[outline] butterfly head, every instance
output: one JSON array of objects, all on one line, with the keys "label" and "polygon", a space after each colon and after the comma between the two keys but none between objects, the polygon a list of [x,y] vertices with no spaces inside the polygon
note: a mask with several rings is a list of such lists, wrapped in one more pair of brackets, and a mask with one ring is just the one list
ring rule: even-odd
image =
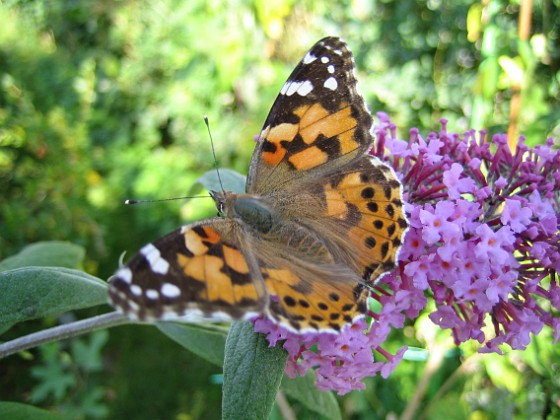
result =
[{"label": "butterfly head", "polygon": [[210,195],[213,199],[215,202],[217,210],[219,215],[226,215],[226,203],[228,199],[229,195],[230,196],[234,194],[230,191],[227,191],[224,190],[220,191],[210,191]]}]

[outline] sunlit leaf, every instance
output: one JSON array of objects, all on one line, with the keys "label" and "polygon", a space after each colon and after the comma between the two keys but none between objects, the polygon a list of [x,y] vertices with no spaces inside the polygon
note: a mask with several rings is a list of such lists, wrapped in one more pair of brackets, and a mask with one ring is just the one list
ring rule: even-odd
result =
[{"label": "sunlit leaf", "polygon": [[475,3],[469,7],[467,15],[467,39],[471,42],[475,42],[479,39],[482,27],[482,16],[483,8],[479,3]]},{"label": "sunlit leaf", "polygon": [[499,63],[506,75],[510,84],[515,86],[519,86],[523,83],[524,75],[524,70],[521,64],[518,59],[514,59],[510,57],[504,56],[499,56]]},{"label": "sunlit leaf", "polygon": [[24,267],[37,266],[63,267],[72,268],[79,268],[85,255],[85,251],[83,247],[68,242],[56,241],[48,241],[35,243],[24,248],[17,254],[0,262],[0,271]]}]

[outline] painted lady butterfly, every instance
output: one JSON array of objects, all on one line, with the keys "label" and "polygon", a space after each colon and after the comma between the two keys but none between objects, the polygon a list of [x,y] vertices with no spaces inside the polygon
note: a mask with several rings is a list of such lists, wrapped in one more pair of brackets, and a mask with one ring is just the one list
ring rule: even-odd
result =
[{"label": "painted lady butterfly", "polygon": [[111,303],[130,318],[142,321],[171,320],[185,321],[247,319],[263,313],[291,331],[340,331],[344,325],[365,314],[369,286],[384,273],[394,268],[398,252],[408,225],[403,207],[401,186],[392,169],[378,159],[367,154],[372,145],[372,118],[356,88],[355,68],[352,55],[346,44],[338,38],[328,37],[315,44],[303,58],[282,88],[265,122],[251,161],[245,195],[222,191],[210,193],[224,217],[212,218],[184,226],[144,247],[110,279],[109,295]]}]

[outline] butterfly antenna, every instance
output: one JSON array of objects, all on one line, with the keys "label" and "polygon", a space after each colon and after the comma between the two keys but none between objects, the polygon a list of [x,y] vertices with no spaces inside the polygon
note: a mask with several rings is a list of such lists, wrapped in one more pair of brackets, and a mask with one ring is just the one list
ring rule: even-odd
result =
[{"label": "butterfly antenna", "polygon": [[215,151],[213,140],[211,133],[211,130],[210,130],[208,117],[205,114],[204,119],[204,121],[206,125],[210,140],[211,146],[214,162],[215,167],[218,179],[222,192],[226,193],[225,192],[225,190],[223,186],[220,174],[218,167],[218,164]]},{"label": "butterfly antenna", "polygon": [[134,199],[129,199],[125,200],[124,204],[127,205],[139,204],[143,203],[158,202],[170,201],[187,199],[196,198],[207,198],[212,196],[206,195],[198,195],[196,196],[187,196],[177,197],[162,199],[144,199],[140,200]]}]

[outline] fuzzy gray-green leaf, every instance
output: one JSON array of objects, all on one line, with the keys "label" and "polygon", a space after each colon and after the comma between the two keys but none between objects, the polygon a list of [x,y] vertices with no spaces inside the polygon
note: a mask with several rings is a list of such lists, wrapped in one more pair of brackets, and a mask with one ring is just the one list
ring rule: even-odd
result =
[{"label": "fuzzy gray-green leaf", "polygon": [[25,247],[17,254],[7,258],[0,263],[0,271],[32,266],[66,267],[69,268],[80,268],[85,254],[85,251],[83,247],[68,242],[58,241],[50,241],[46,242],[38,242]]},{"label": "fuzzy gray-green leaf", "polygon": [[255,333],[253,324],[249,322],[237,322],[233,324],[226,341],[224,365],[224,376],[222,406],[222,419],[267,419],[271,412],[287,360],[287,352],[279,346],[270,348],[264,335]]},{"label": "fuzzy gray-green leaf", "polygon": [[4,330],[19,322],[51,315],[57,315],[72,310],[90,307],[105,303],[107,299],[107,284],[102,280],[81,271],[58,267],[24,267],[0,272],[0,330]]}]

